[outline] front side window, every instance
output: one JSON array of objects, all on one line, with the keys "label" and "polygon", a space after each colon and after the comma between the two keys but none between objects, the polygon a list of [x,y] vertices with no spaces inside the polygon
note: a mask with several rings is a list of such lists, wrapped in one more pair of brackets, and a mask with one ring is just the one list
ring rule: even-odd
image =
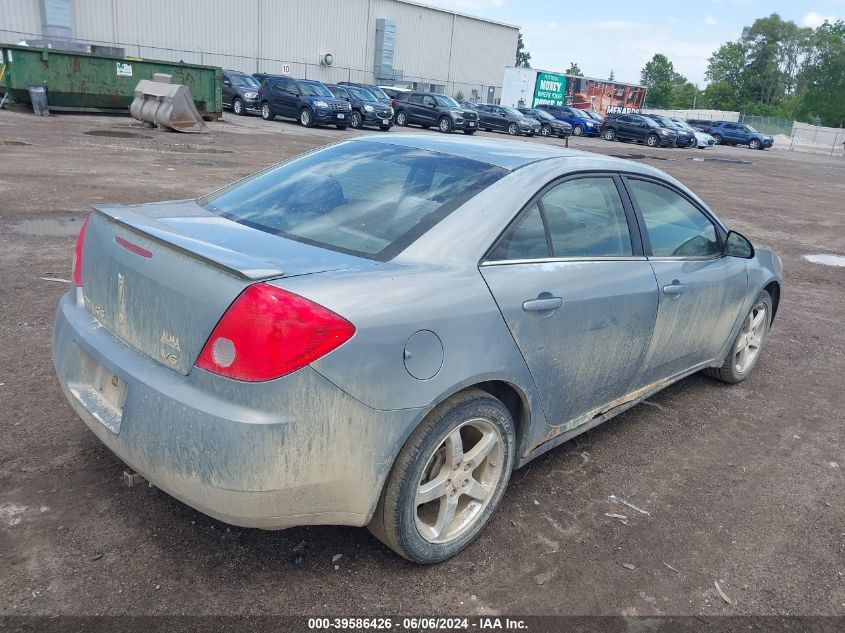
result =
[{"label": "front side window", "polygon": [[306,155],[275,167],[199,200],[206,209],[237,222],[291,239],[386,262],[459,206],[507,174],[507,170],[478,161],[418,149],[364,141],[355,141],[332,146]]},{"label": "front side window", "polygon": [[623,205],[614,181],[611,177],[592,177],[565,181],[541,196],[540,205],[547,219],[554,257],[598,257],[631,256],[633,252]]},{"label": "front side window", "polygon": [[627,186],[638,205],[644,220],[653,255],[657,257],[712,257],[718,255],[720,251],[715,226],[705,214],[685,198],[671,189],[653,182],[630,179]]}]

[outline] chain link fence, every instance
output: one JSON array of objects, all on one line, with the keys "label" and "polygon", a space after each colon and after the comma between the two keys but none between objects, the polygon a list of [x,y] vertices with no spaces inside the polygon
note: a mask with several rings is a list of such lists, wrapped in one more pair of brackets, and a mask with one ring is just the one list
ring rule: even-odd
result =
[{"label": "chain link fence", "polygon": [[773,136],[781,134],[791,136],[795,120],[776,117],[743,114],[738,118],[739,122],[747,124],[753,127],[758,131],[764,134],[768,134]]}]

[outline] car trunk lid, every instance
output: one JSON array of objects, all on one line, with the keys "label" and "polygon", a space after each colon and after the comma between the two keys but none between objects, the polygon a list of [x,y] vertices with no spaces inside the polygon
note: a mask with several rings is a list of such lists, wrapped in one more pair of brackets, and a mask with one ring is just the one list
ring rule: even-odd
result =
[{"label": "car trunk lid", "polygon": [[373,261],[298,242],[265,232],[210,213],[192,200],[133,206],[97,206],[89,221],[85,236],[82,264],[83,295],[86,309],[108,330],[132,347],[163,365],[183,375],[189,373],[211,332],[228,307],[245,288],[256,281],[375,265]]}]

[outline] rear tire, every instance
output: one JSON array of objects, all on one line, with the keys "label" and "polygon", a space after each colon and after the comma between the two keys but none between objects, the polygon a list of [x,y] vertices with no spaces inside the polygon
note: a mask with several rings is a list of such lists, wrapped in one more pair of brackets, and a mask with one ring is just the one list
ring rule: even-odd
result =
[{"label": "rear tire", "polygon": [[512,469],[516,442],[513,422],[510,414],[501,401],[479,389],[471,389],[453,396],[435,408],[408,438],[393,466],[368,529],[380,540],[403,557],[421,564],[433,564],[450,558],[469,546],[486,526],[504,494]]},{"label": "rear tire", "polygon": [[271,107],[269,103],[265,102],[261,108],[261,113],[262,119],[267,120],[265,121],[270,121],[274,120],[276,115],[273,112]]},{"label": "rear tire", "polygon": [[[733,384],[741,382],[747,378],[759,360],[764,342],[768,334],[771,323],[773,305],[770,294],[764,290],[760,294],[745,318],[739,332],[733,342],[729,352],[722,366],[709,368],[703,370],[706,375],[726,383]],[[754,322],[759,318],[760,322]]]}]

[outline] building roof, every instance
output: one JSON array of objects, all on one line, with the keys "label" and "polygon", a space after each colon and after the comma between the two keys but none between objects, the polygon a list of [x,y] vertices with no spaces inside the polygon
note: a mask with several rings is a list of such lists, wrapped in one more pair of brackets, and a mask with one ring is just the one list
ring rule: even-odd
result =
[{"label": "building roof", "polygon": [[449,14],[489,23],[519,30],[521,26],[489,19],[473,15],[467,14],[436,6],[434,6],[413,0],[395,0],[399,2]]}]

